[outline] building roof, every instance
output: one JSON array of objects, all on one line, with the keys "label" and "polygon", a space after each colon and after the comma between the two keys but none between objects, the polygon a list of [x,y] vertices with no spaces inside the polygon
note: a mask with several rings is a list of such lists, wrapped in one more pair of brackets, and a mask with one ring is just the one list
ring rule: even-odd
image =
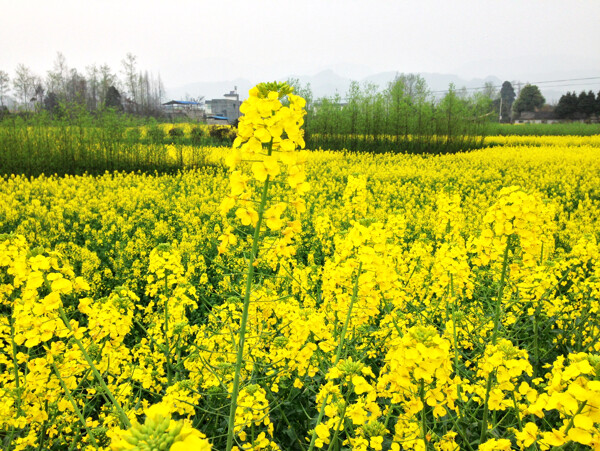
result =
[{"label": "building roof", "polygon": [[206,100],[207,105],[208,104],[215,103],[224,103],[231,104],[242,103],[242,101],[234,99],[226,98],[222,98],[224,99],[219,98],[219,99]]},{"label": "building roof", "polygon": [[519,119],[524,120],[553,120],[557,119],[556,113],[552,110],[553,111],[534,111],[536,112],[529,111],[525,111],[521,113]]},{"label": "building roof", "polygon": [[171,100],[171,101],[161,104],[164,105],[201,105],[201,103],[194,101],[185,101]]}]

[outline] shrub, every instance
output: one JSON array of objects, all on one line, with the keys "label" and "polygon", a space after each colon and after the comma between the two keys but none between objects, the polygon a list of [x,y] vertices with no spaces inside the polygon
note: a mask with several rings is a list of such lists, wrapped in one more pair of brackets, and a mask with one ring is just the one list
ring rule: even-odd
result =
[{"label": "shrub", "polygon": [[[209,136],[216,139],[220,140],[224,140],[231,139],[230,134],[231,128],[228,126],[215,125],[217,126],[211,126],[209,129]],[[233,139],[234,137],[235,139],[235,133],[234,135]]]},{"label": "shrub", "polygon": [[170,129],[168,133],[170,137],[175,138],[180,138],[184,136],[184,132],[182,128],[178,127],[174,127]]},{"label": "shrub", "polygon": [[197,126],[191,129],[190,134],[190,138],[192,143],[195,144],[201,144],[202,139],[205,135],[204,131],[201,127]]},{"label": "shrub", "polygon": [[163,129],[158,126],[152,126],[148,128],[147,135],[149,139],[152,143],[161,143],[163,142],[165,137],[165,133]]}]

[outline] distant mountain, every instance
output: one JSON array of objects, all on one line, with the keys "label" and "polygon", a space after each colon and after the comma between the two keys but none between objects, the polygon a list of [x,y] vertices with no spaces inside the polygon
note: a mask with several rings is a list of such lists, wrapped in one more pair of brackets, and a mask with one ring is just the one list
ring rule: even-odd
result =
[{"label": "distant mountain", "polygon": [[600,60],[596,56],[584,58],[576,55],[529,55],[501,59],[473,61],[462,65],[452,71],[462,76],[468,74],[472,76],[480,76],[484,74],[496,74],[501,77],[510,77],[506,79],[534,82],[561,79],[583,78],[600,75]]},{"label": "distant mountain", "polygon": [[314,98],[318,98],[338,94],[343,97],[347,91],[351,83],[351,79],[339,75],[331,69],[319,72],[316,74],[311,76],[307,75],[292,75],[287,79],[298,79],[303,86],[310,84],[311,89]]}]

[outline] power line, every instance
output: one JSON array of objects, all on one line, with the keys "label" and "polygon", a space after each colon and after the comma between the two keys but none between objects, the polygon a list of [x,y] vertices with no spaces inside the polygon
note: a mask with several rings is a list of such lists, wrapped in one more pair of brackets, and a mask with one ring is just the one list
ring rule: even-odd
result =
[{"label": "power line", "polygon": [[564,87],[577,86],[586,86],[600,84],[600,81],[597,82],[581,83],[570,84],[554,85],[547,86],[549,85],[544,86],[544,88]]},{"label": "power line", "polygon": [[[571,79],[555,80],[539,81],[528,83],[526,84],[532,84],[553,83],[588,80],[600,80],[600,76],[596,77],[576,78]],[[460,88],[455,91],[469,91],[485,89],[494,88],[501,88],[501,85],[495,85],[489,86],[466,88]],[[600,81],[598,82],[571,84],[560,85],[550,86],[544,86],[544,88],[553,87],[563,87],[587,85],[600,83]],[[439,90],[437,91],[431,91],[432,94],[439,93],[446,93],[450,90]]]},{"label": "power line", "polygon": [[576,81],[587,80],[600,79],[600,77],[588,77],[584,78],[578,78],[570,79],[558,80],[544,81],[540,81],[532,82],[536,84],[547,83],[561,82],[572,81]]}]

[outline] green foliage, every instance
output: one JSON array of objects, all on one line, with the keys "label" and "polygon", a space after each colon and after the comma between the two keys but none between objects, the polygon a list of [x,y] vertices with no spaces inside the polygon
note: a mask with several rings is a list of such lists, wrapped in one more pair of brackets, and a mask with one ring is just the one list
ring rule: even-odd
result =
[{"label": "green foliage", "polygon": [[232,141],[231,131],[232,129],[227,126],[223,126],[217,125],[215,126],[211,126],[209,130],[209,136],[219,141]]},{"label": "green foliage", "polygon": [[458,94],[453,87],[441,101],[436,103],[432,97],[424,80],[420,76],[403,74],[398,76],[384,91],[379,91],[376,85],[368,84],[362,86],[356,82],[352,82],[344,100],[338,95],[313,101],[309,86],[301,87],[297,80],[290,80],[297,92],[307,98],[307,115],[305,119],[305,139],[308,148],[373,152],[377,153],[394,152],[423,153],[450,153],[480,147],[492,101],[481,97],[467,98]]},{"label": "green foliage", "polygon": [[544,105],[545,99],[536,85],[527,84],[521,91],[518,97],[513,106],[514,112],[521,113],[527,111],[534,111]]},{"label": "green foliage", "polygon": [[48,113],[52,115],[56,115],[60,114],[60,105],[58,97],[54,92],[49,92],[44,99],[43,103],[43,107]]},{"label": "green foliage", "polygon": [[578,99],[575,93],[568,92],[561,97],[556,107],[555,112],[560,119],[574,119],[577,112],[578,106]]},{"label": "green foliage", "polygon": [[511,118],[511,114],[512,106],[516,97],[514,89],[512,85],[509,81],[504,81],[500,90],[501,108],[500,114],[501,122],[510,122]]},{"label": "green foliage", "polygon": [[560,98],[555,111],[557,115],[560,119],[566,119],[575,120],[588,119],[595,115],[600,115],[598,100],[591,90],[587,92],[583,91],[578,95],[574,92],[568,92]]},{"label": "green foliage", "polygon": [[191,129],[190,133],[190,137],[192,144],[197,145],[201,144],[202,139],[205,135],[205,134],[202,128],[196,126]]},{"label": "green foliage", "polygon": [[157,144],[162,143],[163,143],[166,136],[165,131],[160,127],[156,124],[154,124],[148,128],[147,135],[151,143]]},{"label": "green foliage", "polygon": [[117,111],[123,111],[123,108],[121,96],[118,90],[114,86],[110,86],[107,91],[105,103],[105,107],[114,109]]},{"label": "green foliage", "polygon": [[494,136],[498,135],[505,136],[515,135],[522,136],[544,136],[557,135],[562,136],[569,135],[588,136],[600,134],[600,124],[589,124],[577,122],[573,123],[536,124],[489,124],[488,129],[489,135]]},{"label": "green foliage", "polygon": [[586,117],[588,117],[595,113],[596,107],[596,99],[594,94],[591,90],[586,94],[583,90],[579,95],[577,108],[580,113]]},{"label": "green foliage", "polygon": [[11,116],[0,123],[0,146],[3,150],[0,154],[0,174],[24,174],[34,176],[42,174],[69,174],[100,173],[113,170],[172,171],[177,169],[166,157],[161,144],[147,144],[142,147],[140,141],[141,134],[138,128],[125,128],[129,120],[112,110],[106,110],[93,117],[85,111],[73,111],[72,106],[67,109],[61,107],[59,115],[52,117],[46,112],[27,118]]},{"label": "green foliage", "polygon": [[168,133],[170,137],[175,138],[180,138],[184,136],[184,132],[182,128],[178,127],[174,127],[170,129]]}]

